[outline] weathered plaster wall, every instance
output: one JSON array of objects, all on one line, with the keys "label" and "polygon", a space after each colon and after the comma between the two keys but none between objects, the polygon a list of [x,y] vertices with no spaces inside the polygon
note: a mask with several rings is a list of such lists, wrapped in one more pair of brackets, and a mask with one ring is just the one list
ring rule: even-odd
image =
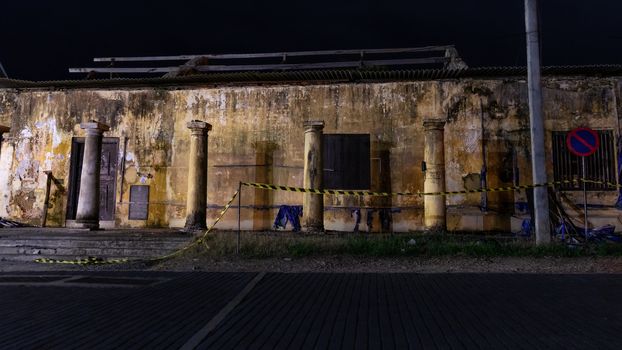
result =
[{"label": "weathered plaster wall", "polygon": [[[125,155],[125,170],[117,172],[116,226],[184,226],[185,201],[190,133],[185,124],[192,119],[205,120],[214,126],[209,137],[208,197],[210,222],[237,188],[238,181],[254,181],[296,186],[302,186],[303,120],[325,120],[325,133],[370,133],[372,144],[372,190],[415,191],[423,189],[423,176],[420,166],[423,156],[423,118],[447,119],[445,131],[446,186],[449,191],[478,187],[482,160],[482,136],[486,141],[489,187],[512,185],[514,156],[518,165],[521,183],[530,183],[529,136],[526,82],[518,79],[308,85],[235,86],[167,89],[154,88],[101,90],[0,90],[0,124],[11,126],[0,152],[0,215],[38,224],[41,220],[46,178],[43,171],[49,170],[67,186],[72,137],[84,137],[78,123],[96,118],[112,127],[104,136],[119,138],[119,161]],[[546,80],[544,89],[546,130],[567,130],[579,126],[618,130],[619,88],[618,80],[607,78],[557,78]],[[393,214],[393,229],[397,231],[413,230],[422,226],[422,198],[416,196],[387,199],[340,196],[326,196],[326,228],[351,230],[355,224],[349,208],[359,206],[400,207],[402,212]],[[245,229],[269,228],[276,213],[274,207],[283,204],[302,204],[302,195],[294,193],[261,191],[245,188],[242,205],[264,208],[260,210],[243,209],[242,218]],[[128,220],[129,187],[135,184],[150,185],[149,217],[147,221]],[[53,185],[48,216],[48,225],[65,225],[66,192]],[[514,201],[524,201],[524,193],[506,192],[487,195],[491,210],[512,213]],[[446,198],[451,212],[476,213],[481,197],[478,193]],[[467,215],[449,214],[449,228],[471,227]],[[487,228],[510,228],[507,214],[504,219],[482,217],[477,220],[489,220]],[[593,200],[613,204],[615,192],[593,193]],[[220,227],[231,228],[237,223],[236,212],[231,210]],[[546,143],[550,146],[550,132]]]}]

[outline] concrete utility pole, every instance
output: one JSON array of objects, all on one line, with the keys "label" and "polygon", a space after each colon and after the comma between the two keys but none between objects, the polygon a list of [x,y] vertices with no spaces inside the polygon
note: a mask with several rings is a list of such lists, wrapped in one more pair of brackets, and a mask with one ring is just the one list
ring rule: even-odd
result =
[{"label": "concrete utility pole", "polygon": [[[543,119],[540,62],[539,36],[538,21],[538,0],[525,0],[525,15],[527,50],[528,76],[528,89],[530,121],[532,165],[533,184],[542,184],[547,182],[546,165],[546,158],[544,140],[544,123]],[[534,209],[536,244],[539,245],[545,244],[550,242],[550,230],[548,192],[547,187],[536,187],[534,190]]]}]

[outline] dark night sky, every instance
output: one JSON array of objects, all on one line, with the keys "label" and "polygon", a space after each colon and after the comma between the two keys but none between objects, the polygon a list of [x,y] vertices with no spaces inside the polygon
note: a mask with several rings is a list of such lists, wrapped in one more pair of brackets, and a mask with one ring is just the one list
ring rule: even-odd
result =
[{"label": "dark night sky", "polygon": [[[308,1],[282,0],[262,1],[158,1],[107,0],[102,2],[69,0],[46,1],[4,0],[0,4],[0,59],[11,78],[38,80],[81,78],[67,73],[67,68],[93,66],[92,57],[289,51],[304,50],[412,47],[430,45],[455,44],[462,57],[470,66],[525,65],[523,0],[456,0],[434,1],[392,0],[322,0]],[[543,65],[622,63],[622,0],[541,0]]]}]

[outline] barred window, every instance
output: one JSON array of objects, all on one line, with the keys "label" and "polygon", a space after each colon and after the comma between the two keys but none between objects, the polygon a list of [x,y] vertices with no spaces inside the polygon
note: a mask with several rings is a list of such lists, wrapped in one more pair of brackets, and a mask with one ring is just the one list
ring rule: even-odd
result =
[{"label": "barred window", "polygon": [[[612,130],[595,130],[598,134],[600,141],[600,147],[593,155],[586,157],[586,178],[590,180],[597,180],[605,182],[616,183],[614,136]],[[580,180],[582,176],[582,168],[581,157],[573,155],[568,149],[566,143],[567,131],[555,131],[552,133],[553,149],[553,157],[554,177],[555,181],[573,181]],[[597,191],[606,190],[613,190],[616,189],[605,184],[601,184],[587,183],[587,190]],[[559,188],[563,190],[579,190],[583,188],[580,182],[560,184]]]}]

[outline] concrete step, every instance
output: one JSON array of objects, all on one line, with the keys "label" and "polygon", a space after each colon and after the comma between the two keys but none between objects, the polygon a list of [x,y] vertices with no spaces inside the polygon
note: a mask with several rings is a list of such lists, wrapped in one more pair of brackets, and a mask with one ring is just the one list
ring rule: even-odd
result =
[{"label": "concrete step", "polygon": [[[33,262],[39,258],[46,258],[60,260],[71,260],[71,261],[79,259],[88,258],[88,256],[64,255],[9,255],[5,256],[0,256],[0,265],[3,262]],[[131,261],[134,260],[148,259],[153,257],[127,256],[110,256],[106,257],[100,257],[107,260],[112,259],[127,259]],[[97,256],[98,258],[101,256]]]},{"label": "concrete step", "polygon": [[88,257],[97,257],[106,259],[115,258],[124,258],[133,259],[158,257],[169,254],[192,242],[192,235],[167,232],[166,234],[155,234],[149,231],[131,230],[120,232],[95,233],[87,231],[66,230],[22,229],[1,229],[0,234],[0,260],[7,261],[31,261],[37,258],[47,258],[71,260]]},{"label": "concrete step", "polygon": [[13,247],[30,246],[56,248],[68,247],[75,248],[124,248],[147,249],[174,249],[179,246],[192,241],[191,239],[177,240],[167,240],[163,239],[157,240],[110,240],[68,239],[61,240],[55,239],[36,238],[32,239],[0,239],[0,247]]},{"label": "concrete step", "polygon": [[176,250],[177,249],[126,249],[104,248],[64,248],[60,247],[54,248],[35,246],[25,246],[23,247],[0,247],[0,256],[17,255],[40,255],[44,256],[61,255],[69,255],[86,257],[87,256],[105,257],[114,256],[129,256],[152,257],[164,255]]}]

